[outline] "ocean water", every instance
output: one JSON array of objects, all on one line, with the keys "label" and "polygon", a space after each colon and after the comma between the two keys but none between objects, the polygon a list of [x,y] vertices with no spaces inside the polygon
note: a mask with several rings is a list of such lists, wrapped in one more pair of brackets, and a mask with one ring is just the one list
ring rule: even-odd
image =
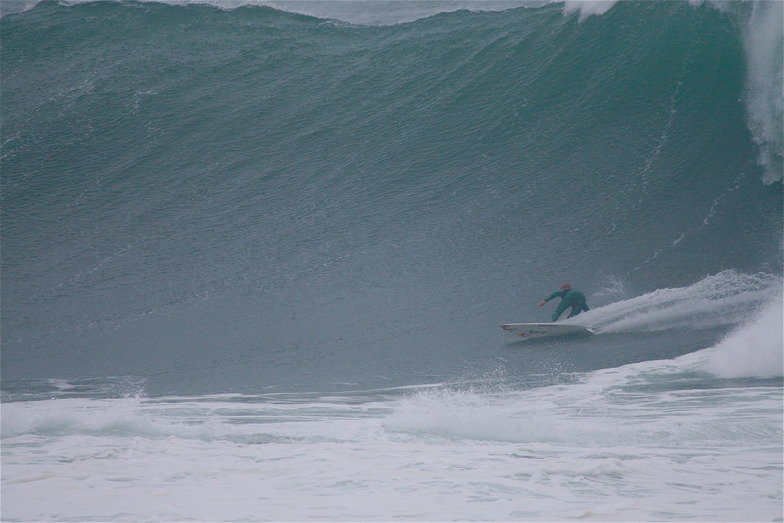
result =
[{"label": "ocean water", "polygon": [[[780,521],[784,520],[783,191],[782,2],[767,2],[279,1],[21,1],[0,3],[0,176],[2,321],[2,520],[7,521]],[[535,306],[566,280],[586,293],[591,310],[567,321],[597,328],[596,336],[521,341],[496,326],[505,322],[547,321],[555,305]]]}]

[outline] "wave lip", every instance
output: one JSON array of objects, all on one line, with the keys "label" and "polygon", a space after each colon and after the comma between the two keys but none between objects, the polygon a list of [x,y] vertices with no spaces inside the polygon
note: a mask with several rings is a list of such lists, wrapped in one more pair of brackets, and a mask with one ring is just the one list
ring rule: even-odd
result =
[{"label": "wave lip", "polygon": [[[326,19],[332,19],[360,25],[392,25],[413,21],[439,13],[460,10],[493,11],[504,10],[524,6],[538,6],[553,0],[395,0],[389,1],[359,0],[315,0],[311,1],[293,0],[137,0],[140,2],[165,3],[173,5],[208,5],[222,9],[234,9],[250,6],[263,6],[294,13]],[[0,2],[0,17],[32,9],[43,0],[18,0]],[[67,0],[67,5],[71,5],[99,1],[121,1],[119,0]]]}]

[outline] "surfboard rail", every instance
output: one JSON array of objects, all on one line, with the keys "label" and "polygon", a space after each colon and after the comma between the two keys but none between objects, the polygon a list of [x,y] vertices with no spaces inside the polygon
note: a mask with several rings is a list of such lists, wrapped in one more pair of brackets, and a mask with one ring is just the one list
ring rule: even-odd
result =
[{"label": "surfboard rail", "polygon": [[596,330],[590,327],[572,324],[554,323],[505,323],[498,326],[504,330],[520,337],[528,339],[533,338],[537,338],[563,336],[581,334],[595,334]]}]

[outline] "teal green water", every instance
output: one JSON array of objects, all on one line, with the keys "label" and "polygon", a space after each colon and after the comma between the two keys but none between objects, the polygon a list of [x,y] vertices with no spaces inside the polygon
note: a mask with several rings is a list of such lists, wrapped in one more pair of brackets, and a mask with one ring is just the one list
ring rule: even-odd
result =
[{"label": "teal green water", "polygon": [[[507,321],[546,321],[550,313],[534,306],[565,280],[586,293],[592,309],[664,288],[685,288],[723,271],[776,278],[782,271],[782,198],[780,142],[763,142],[751,116],[757,90],[750,85],[747,21],[752,6],[736,6],[736,13],[678,2],[621,2],[603,15],[583,19],[558,4],[496,12],[456,11],[395,25],[362,26],[257,7],[222,10],[207,6],[101,2],[68,7],[48,2],[1,19],[3,382],[7,388],[22,380],[141,376],[155,393],[424,383],[491,372],[508,341],[494,325]],[[718,331],[661,332],[582,341],[559,353],[540,351],[514,368],[522,377],[588,369],[677,355],[709,346],[753,308],[729,312]]]}]

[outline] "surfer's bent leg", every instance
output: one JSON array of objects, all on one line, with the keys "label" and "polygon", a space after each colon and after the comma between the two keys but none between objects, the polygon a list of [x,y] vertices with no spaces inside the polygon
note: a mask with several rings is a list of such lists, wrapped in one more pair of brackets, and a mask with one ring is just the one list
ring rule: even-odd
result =
[{"label": "surfer's bent leg", "polygon": [[568,317],[570,318],[575,316],[581,313],[581,312],[589,310],[586,302],[584,298],[582,298],[576,303],[572,307],[572,311]]},{"label": "surfer's bent leg", "polygon": [[564,311],[570,304],[567,300],[563,299],[561,301],[552,315],[552,322],[556,322],[560,316]]}]

